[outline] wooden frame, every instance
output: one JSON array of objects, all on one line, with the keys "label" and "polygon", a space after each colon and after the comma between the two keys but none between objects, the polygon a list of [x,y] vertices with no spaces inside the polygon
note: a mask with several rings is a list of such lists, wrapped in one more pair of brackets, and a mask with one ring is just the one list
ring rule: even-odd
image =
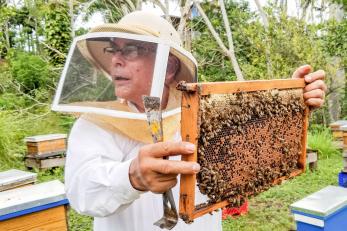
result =
[{"label": "wooden frame", "polygon": [[[303,79],[286,79],[282,80],[261,80],[255,81],[233,82],[196,83],[191,84],[181,83],[177,88],[183,92],[182,97],[181,113],[182,117],[181,122],[181,132],[182,140],[190,142],[194,144],[198,147],[199,121],[198,114],[200,102],[200,97],[212,94],[228,94],[240,92],[250,92],[274,89],[288,89],[303,88],[305,87],[305,83]],[[186,222],[191,222],[196,218],[220,208],[227,206],[229,202],[225,200],[211,205],[200,208],[195,208],[195,193],[196,175],[181,175],[179,209],[180,217]],[[293,177],[305,171],[306,159],[306,143],[308,119],[308,108],[306,108],[304,113],[303,132],[302,141],[301,145],[302,149],[301,155],[298,161],[299,169],[291,173],[289,177]],[[181,160],[193,162],[197,162],[197,147],[193,155],[183,155]],[[274,180],[273,184],[277,184],[287,177],[282,177]]]}]

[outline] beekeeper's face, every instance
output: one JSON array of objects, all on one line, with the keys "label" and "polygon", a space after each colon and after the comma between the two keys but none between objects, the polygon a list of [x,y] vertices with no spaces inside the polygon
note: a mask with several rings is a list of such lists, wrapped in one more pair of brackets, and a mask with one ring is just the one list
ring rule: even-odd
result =
[{"label": "beekeeper's face", "polygon": [[141,108],[142,102],[142,95],[149,95],[152,83],[153,69],[155,58],[155,54],[156,46],[153,46],[149,43],[142,43],[137,41],[119,38],[111,42],[111,46],[104,51],[112,53],[112,58],[110,71],[110,75],[112,76],[115,86],[115,92],[116,96],[130,101],[135,104],[139,108]]},{"label": "beekeeper's face", "polygon": [[[118,38],[110,43],[110,47],[105,48],[105,51],[112,54],[110,73],[113,79],[115,87],[115,96],[125,99],[134,103],[139,110],[143,111],[142,95],[150,95],[156,52],[156,44],[151,43],[119,38]],[[173,81],[175,72],[176,72],[178,64],[178,60],[170,55],[168,63],[168,70],[167,70],[163,95],[163,105],[166,105],[168,99],[169,89],[169,84]]]}]

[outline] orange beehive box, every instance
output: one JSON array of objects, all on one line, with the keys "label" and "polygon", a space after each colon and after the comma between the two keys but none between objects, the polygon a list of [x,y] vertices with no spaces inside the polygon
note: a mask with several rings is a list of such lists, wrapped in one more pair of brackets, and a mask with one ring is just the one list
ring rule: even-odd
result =
[{"label": "orange beehive box", "polygon": [[66,134],[50,134],[46,135],[41,135],[29,137],[24,138],[27,145],[27,155],[40,155],[50,153],[56,153],[61,152],[66,150]]},{"label": "orange beehive box", "polygon": [[346,125],[347,125],[347,120],[340,120],[336,121],[330,124],[330,128],[332,132],[333,136],[334,139],[339,140],[343,139],[343,132],[342,127]]},{"label": "orange beehive box", "polygon": [[347,150],[347,125],[345,125],[341,127],[341,129],[343,132],[343,147],[346,152]]},{"label": "orange beehive box", "polygon": [[68,203],[69,203],[65,196],[64,184],[57,180],[42,183],[0,192],[0,230],[5,231],[19,231],[17,230],[26,231],[33,230],[42,231],[49,231],[53,230],[66,231],[68,230],[67,223],[67,215],[66,215]]}]

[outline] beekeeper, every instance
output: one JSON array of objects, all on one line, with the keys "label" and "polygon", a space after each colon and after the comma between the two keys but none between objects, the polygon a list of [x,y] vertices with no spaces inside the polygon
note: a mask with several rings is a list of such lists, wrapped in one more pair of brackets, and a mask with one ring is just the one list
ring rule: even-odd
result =
[{"label": "beekeeper", "polygon": [[[57,90],[53,105],[53,110],[75,113],[81,115],[74,125],[69,136],[65,176],[66,193],[71,205],[77,212],[94,217],[94,231],[118,230],[123,231],[151,231],[160,229],[152,224],[164,215],[161,193],[173,187],[175,197],[178,197],[177,176],[181,174],[196,174],[200,168],[199,164],[175,160],[163,160],[163,156],[174,156],[194,153],[195,145],[180,141],[179,131],[180,111],[180,92],[174,88],[179,81],[197,82],[197,65],[193,56],[183,48],[178,34],[170,23],[162,18],[147,12],[138,11],[128,14],[116,24],[105,24],[92,29],[90,33],[75,39],[70,50]],[[146,120],[141,95],[160,96],[163,113],[164,142],[153,144]],[[324,82],[324,72],[320,71],[309,74],[311,70],[310,66],[303,66],[294,73],[293,77],[298,78],[304,77],[307,82],[305,98],[308,105],[318,107],[323,104],[325,87]],[[221,230],[221,213],[217,212],[212,215],[202,216],[189,225],[180,220],[173,230]],[[206,197],[197,192],[196,201],[206,201]],[[175,198],[177,205],[179,198]]]}]

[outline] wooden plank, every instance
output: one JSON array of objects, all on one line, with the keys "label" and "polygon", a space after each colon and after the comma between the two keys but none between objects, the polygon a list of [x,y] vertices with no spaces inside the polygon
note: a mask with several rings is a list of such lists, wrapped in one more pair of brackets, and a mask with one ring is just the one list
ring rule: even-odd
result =
[{"label": "wooden plank", "polygon": [[65,157],[61,158],[52,158],[41,160],[41,167],[42,169],[54,167],[63,166],[65,165]]},{"label": "wooden plank", "polygon": [[304,79],[277,79],[273,80],[262,80],[246,81],[224,82],[202,83],[197,84],[201,89],[201,95],[220,94],[227,94],[239,92],[243,91],[248,92],[264,90],[277,89],[284,89],[301,88],[305,87],[305,83]]},{"label": "wooden plank", "polygon": [[344,147],[347,151],[347,131],[343,131],[343,141]]},{"label": "wooden plank", "polygon": [[317,153],[315,152],[309,152],[311,153],[307,153],[307,157],[306,162],[309,163],[316,162],[318,160],[317,155]]},{"label": "wooden plank", "polygon": [[42,154],[33,155],[29,154],[26,155],[25,158],[31,158],[40,159],[53,158],[57,158],[66,156],[66,150],[62,150],[60,151],[54,152]]},{"label": "wooden plank", "polygon": [[25,163],[26,167],[31,168],[36,168],[43,169],[55,167],[64,166],[65,164],[65,157],[60,157],[62,158],[53,158],[43,159],[27,158],[25,159]]},{"label": "wooden plank", "polygon": [[[183,92],[182,97],[182,104],[181,109],[182,113],[181,128],[181,133],[183,141],[191,142],[197,146],[198,144],[198,136],[197,138],[198,130],[198,119],[199,101],[199,97],[194,93]],[[193,216],[193,212],[195,208],[195,192],[196,176],[195,174],[191,175],[183,174],[180,181],[180,194],[179,209],[179,213],[182,219],[187,220],[192,220]],[[196,148],[193,155],[183,155],[181,159],[184,161],[197,162],[197,148]]]},{"label": "wooden plank", "polygon": [[304,121],[302,135],[301,144],[302,146],[301,151],[301,155],[298,162],[299,166],[302,170],[304,172],[306,168],[306,156],[307,140],[307,136],[308,122],[309,110],[310,109],[306,108],[304,114]]},{"label": "wooden plank", "polygon": [[193,215],[193,219],[197,218],[207,213],[209,213],[221,208],[223,208],[229,204],[230,203],[226,200],[224,201],[223,201],[213,204],[209,206],[205,207],[195,210]]},{"label": "wooden plank", "polygon": [[66,140],[64,139],[59,139],[55,140],[52,140],[36,142],[27,142],[27,151],[29,155],[36,154],[40,154],[52,152],[57,151],[64,151],[66,148]]},{"label": "wooden plank", "polygon": [[33,185],[36,181],[36,179],[28,179],[28,180],[20,182],[17,182],[6,185],[0,186],[0,192],[3,191],[5,191],[11,189],[17,188],[29,185]]},{"label": "wooden plank", "polygon": [[0,230],[5,231],[62,231],[66,231],[67,229],[66,209],[64,205],[33,213],[3,221],[0,222]]}]

